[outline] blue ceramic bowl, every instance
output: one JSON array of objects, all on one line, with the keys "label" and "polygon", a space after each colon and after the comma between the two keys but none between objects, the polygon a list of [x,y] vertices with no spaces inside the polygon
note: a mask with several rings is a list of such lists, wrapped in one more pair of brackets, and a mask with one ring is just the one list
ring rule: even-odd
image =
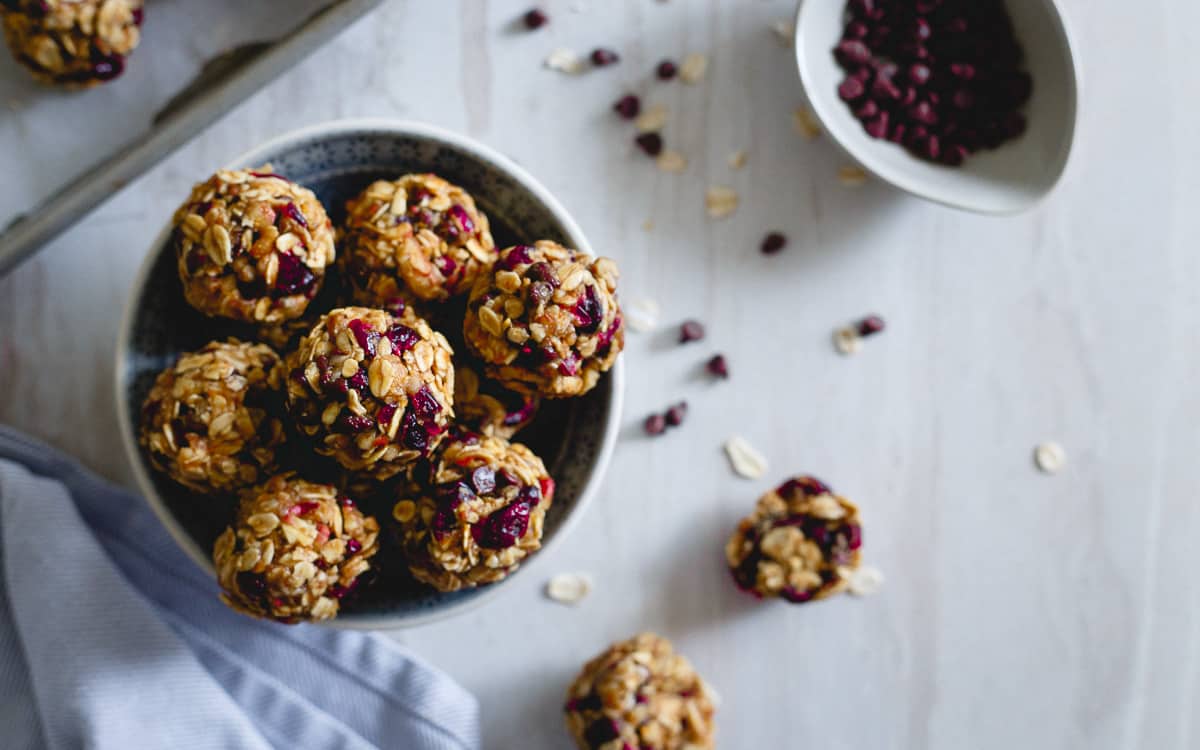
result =
[{"label": "blue ceramic bowl", "polygon": [[[374,180],[414,172],[434,172],[468,190],[488,217],[498,247],[549,239],[594,254],[586,238],[562,206],[526,172],[506,158],[471,140],[427,125],[403,122],[354,120],[323,124],[284,135],[236,159],[229,168],[252,167],[270,163],[278,173],[315,191],[336,224],[344,217],[344,203]],[[211,545],[232,518],[231,501],[198,496],[152,469],[137,443],[138,411],[157,374],[184,352],[198,348],[208,341],[247,333],[199,314],[185,303],[169,243],[171,229],[169,220],[144,260],[119,333],[116,368],[117,401],[122,438],[143,494],[176,541],[200,565],[212,573]],[[521,575],[566,534],[594,493],[611,455],[617,435],[623,382],[621,361],[589,393],[579,398],[545,402],[533,424],[516,437],[542,456],[557,484],[554,502],[545,519],[543,548],[512,575]],[[410,579],[392,541],[386,538],[374,562],[378,575],[330,624],[343,627],[386,628],[423,623],[459,612],[496,594],[512,577],[490,586],[443,595]],[[381,510],[377,512],[386,537],[392,521]],[[179,185],[179,198],[184,200],[190,185]],[[445,330],[452,342],[458,338],[455,331]],[[196,182],[209,175],[194,175]]]}]

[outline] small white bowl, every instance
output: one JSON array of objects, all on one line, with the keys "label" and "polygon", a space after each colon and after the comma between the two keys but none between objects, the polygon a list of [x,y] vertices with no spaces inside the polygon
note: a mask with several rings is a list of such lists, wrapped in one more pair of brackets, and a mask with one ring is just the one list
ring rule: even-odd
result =
[{"label": "small white bowl", "polygon": [[836,90],[844,75],[832,53],[843,32],[846,3],[841,0],[802,0],[796,16],[794,50],[800,77],[812,107],[827,134],[857,162],[878,177],[914,195],[960,209],[987,214],[1011,214],[1031,208],[1056,185],[1066,166],[1076,131],[1078,70],[1065,20],[1055,0],[1011,0],[1007,5],[1019,40],[1024,50],[1026,67],[1033,78],[1033,94],[1025,110],[1029,126],[1024,135],[997,148],[972,154],[961,167],[948,167],[920,160],[895,143],[869,137]]}]

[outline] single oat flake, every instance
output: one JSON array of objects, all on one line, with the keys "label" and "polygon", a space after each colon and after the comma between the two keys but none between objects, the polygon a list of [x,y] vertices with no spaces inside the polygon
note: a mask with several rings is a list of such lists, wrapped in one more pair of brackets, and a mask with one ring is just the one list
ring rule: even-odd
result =
[{"label": "single oat flake", "polygon": [[848,582],[847,591],[851,594],[857,596],[868,596],[878,592],[882,587],[885,580],[883,573],[877,568],[867,565],[862,565],[855,568],[838,572]]},{"label": "single oat flake", "polygon": [[728,217],[736,211],[739,203],[739,195],[733,188],[720,186],[712,186],[706,192],[706,210],[709,217],[716,219]]},{"label": "single oat flake", "polygon": [[731,153],[728,158],[728,166],[734,170],[740,170],[746,165],[748,158],[747,151],[739,149]]},{"label": "single oat flake", "polygon": [[814,140],[822,133],[820,125],[812,111],[805,107],[801,107],[794,110],[793,115],[793,126],[795,130],[809,140]]},{"label": "single oat flake", "polygon": [[679,71],[680,78],[684,83],[691,84],[695,84],[703,81],[706,75],[708,64],[708,60],[705,55],[698,53],[693,53],[686,56],[682,62]]},{"label": "single oat flake", "polygon": [[768,468],[766,459],[743,438],[735,435],[725,442],[724,450],[735,473],[744,478],[753,479],[761,478]]},{"label": "single oat flake", "polygon": [[552,577],[547,583],[545,589],[546,596],[552,600],[567,605],[575,605],[582,601],[590,592],[592,588],[591,578],[584,574],[574,573],[563,573]]},{"label": "single oat flake", "polygon": [[1066,461],[1066,456],[1064,448],[1058,442],[1048,441],[1037,446],[1034,455],[1036,465],[1043,473],[1054,474],[1062,469]]},{"label": "single oat flake", "polygon": [[835,330],[833,336],[833,341],[835,349],[840,353],[847,356],[857,354],[861,349],[861,337],[854,326],[845,326]]},{"label": "single oat flake", "polygon": [[867,182],[867,173],[860,167],[847,165],[838,169],[838,180],[843,186],[850,187],[857,187],[863,185]]},{"label": "single oat flake", "polygon": [[662,171],[674,173],[683,172],[687,166],[687,159],[681,154],[671,150],[666,150],[659,155],[656,160],[657,167]]},{"label": "single oat flake", "polygon": [[771,29],[782,46],[789,46],[793,43],[795,32],[795,27],[793,22],[789,20],[779,20],[771,23]]},{"label": "single oat flake", "polygon": [[660,315],[660,307],[655,301],[647,299],[641,299],[632,301],[623,306],[627,325],[635,332],[648,332],[657,327]]},{"label": "single oat flake", "polygon": [[644,111],[635,119],[635,126],[641,133],[661,131],[667,121],[668,115],[668,111],[665,106],[659,104],[655,104]]},{"label": "single oat flake", "polygon": [[586,67],[583,60],[572,50],[564,48],[558,48],[551,52],[544,61],[544,67],[570,75],[576,75],[582,73]]}]

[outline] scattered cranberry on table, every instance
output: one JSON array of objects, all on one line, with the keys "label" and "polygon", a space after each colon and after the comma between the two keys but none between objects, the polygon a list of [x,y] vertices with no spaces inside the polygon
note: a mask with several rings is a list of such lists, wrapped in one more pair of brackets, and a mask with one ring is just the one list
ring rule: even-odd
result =
[{"label": "scattered cranberry on table", "polygon": [[624,119],[633,119],[638,116],[641,110],[640,99],[635,95],[630,94],[622,97],[615,103],[613,109]]},{"label": "scattered cranberry on table", "polygon": [[638,135],[635,139],[635,144],[647,155],[651,157],[656,157],[663,152],[663,140],[660,134],[656,132],[649,132]]},{"label": "scattered cranberry on table", "polygon": [[597,48],[591,52],[590,58],[593,64],[598,67],[602,67],[614,64],[619,61],[620,57],[615,51],[605,48]]},{"label": "scattered cranberry on table", "polygon": [[672,79],[677,75],[678,71],[677,65],[673,61],[668,59],[660,62],[656,68],[656,75],[658,79],[666,81]]},{"label": "scattered cranberry on table", "polygon": [[706,362],[706,368],[709,373],[720,378],[729,378],[729,371],[726,359],[723,355],[716,355]]},{"label": "scattered cranberry on table", "polygon": [[533,8],[524,14],[523,18],[523,22],[526,28],[530,30],[535,30],[545,25],[549,21],[548,17],[541,9]]},{"label": "scattered cranberry on table", "polygon": [[950,166],[959,166],[973,152],[994,148],[1023,134],[1027,125],[1021,110],[1032,94],[1032,79],[1022,66],[1023,53],[1002,0],[850,0],[842,39],[834,49],[834,57],[846,73],[837,91],[870,136],[900,144],[916,157]]},{"label": "scattered cranberry on table", "polygon": [[668,425],[673,427],[681,425],[687,413],[688,405],[686,401],[682,401],[677,404],[669,408],[665,414],[665,420]]},{"label": "scattered cranberry on table", "polygon": [[875,315],[870,315],[859,322],[856,327],[859,336],[864,337],[876,334],[884,330],[885,326],[885,322],[882,317]]},{"label": "scattered cranberry on table", "polygon": [[697,321],[693,320],[688,320],[683,323],[680,328],[680,335],[679,339],[680,343],[688,343],[694,341],[698,341],[704,339],[705,331],[703,325]]},{"label": "scattered cranberry on table", "polygon": [[667,423],[665,416],[661,414],[652,414],[645,419],[644,426],[645,432],[650,435],[659,435],[666,431]]},{"label": "scattered cranberry on table", "polygon": [[760,246],[761,252],[767,255],[773,255],[783,250],[787,243],[786,236],[778,232],[770,232],[764,238]]}]

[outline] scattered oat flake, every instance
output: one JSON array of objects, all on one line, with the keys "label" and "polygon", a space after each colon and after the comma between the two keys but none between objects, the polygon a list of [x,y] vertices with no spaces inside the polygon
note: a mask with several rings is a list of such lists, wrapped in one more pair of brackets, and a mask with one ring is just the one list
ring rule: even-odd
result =
[{"label": "scattered oat flake", "polygon": [[657,157],[656,162],[659,169],[666,172],[678,173],[684,171],[687,166],[687,159],[681,154],[671,150],[665,150]]},{"label": "scattered oat flake", "polygon": [[867,182],[867,174],[862,168],[855,166],[844,166],[838,169],[838,179],[841,184],[848,187],[855,187],[863,185]]},{"label": "scattered oat flake", "polygon": [[838,572],[847,580],[848,592],[856,596],[868,596],[878,592],[882,587],[885,580],[884,576],[879,569],[868,565],[862,565],[848,570],[842,569]]},{"label": "scattered oat flake", "polygon": [[847,356],[857,354],[861,349],[861,337],[854,326],[846,326],[835,330],[833,336],[833,341],[835,349],[840,353]]},{"label": "scattered oat flake", "polygon": [[821,133],[821,127],[813,112],[805,107],[801,107],[794,110],[793,115],[793,126],[795,130],[809,140],[817,138]]},{"label": "scattered oat flake", "polygon": [[748,158],[747,151],[739,149],[731,153],[728,158],[728,164],[731,169],[736,170],[740,170],[746,165]]},{"label": "scattered oat flake", "polygon": [[750,479],[757,479],[762,477],[768,468],[766,459],[743,438],[739,436],[733,436],[724,443],[724,450],[735,473],[742,477]]},{"label": "scattered oat flake", "polygon": [[733,188],[720,186],[712,186],[706,192],[706,210],[709,217],[718,219],[728,217],[736,211],[739,203],[739,195]]},{"label": "scattered oat flake", "polygon": [[567,74],[574,75],[582,73],[586,67],[585,63],[574,51],[564,48],[559,48],[552,51],[544,61],[544,67]]},{"label": "scattered oat flake", "polygon": [[553,576],[546,584],[545,591],[547,597],[562,604],[575,605],[582,601],[590,592],[592,588],[591,578],[584,574],[574,573],[564,573]]},{"label": "scattered oat flake", "polygon": [[695,84],[703,81],[706,75],[708,64],[708,60],[705,55],[698,53],[691,53],[683,59],[679,71],[680,79],[684,82],[690,84]]},{"label": "scattered oat flake", "polygon": [[784,46],[790,46],[793,42],[795,33],[795,29],[793,21],[784,19],[776,21],[771,24],[771,29],[774,33],[779,41]]},{"label": "scattered oat flake", "polygon": [[660,315],[660,307],[655,301],[647,299],[639,299],[623,305],[623,310],[626,322],[631,330],[635,332],[647,332],[652,330],[657,326]]},{"label": "scattered oat flake", "polygon": [[1040,444],[1036,447],[1034,455],[1036,465],[1043,473],[1054,474],[1061,470],[1065,464],[1066,460],[1065,450],[1058,442],[1048,441]]},{"label": "scattered oat flake", "polygon": [[668,116],[668,111],[664,105],[659,104],[655,104],[644,111],[635,119],[635,127],[641,132],[655,132],[660,130],[665,126]]}]

